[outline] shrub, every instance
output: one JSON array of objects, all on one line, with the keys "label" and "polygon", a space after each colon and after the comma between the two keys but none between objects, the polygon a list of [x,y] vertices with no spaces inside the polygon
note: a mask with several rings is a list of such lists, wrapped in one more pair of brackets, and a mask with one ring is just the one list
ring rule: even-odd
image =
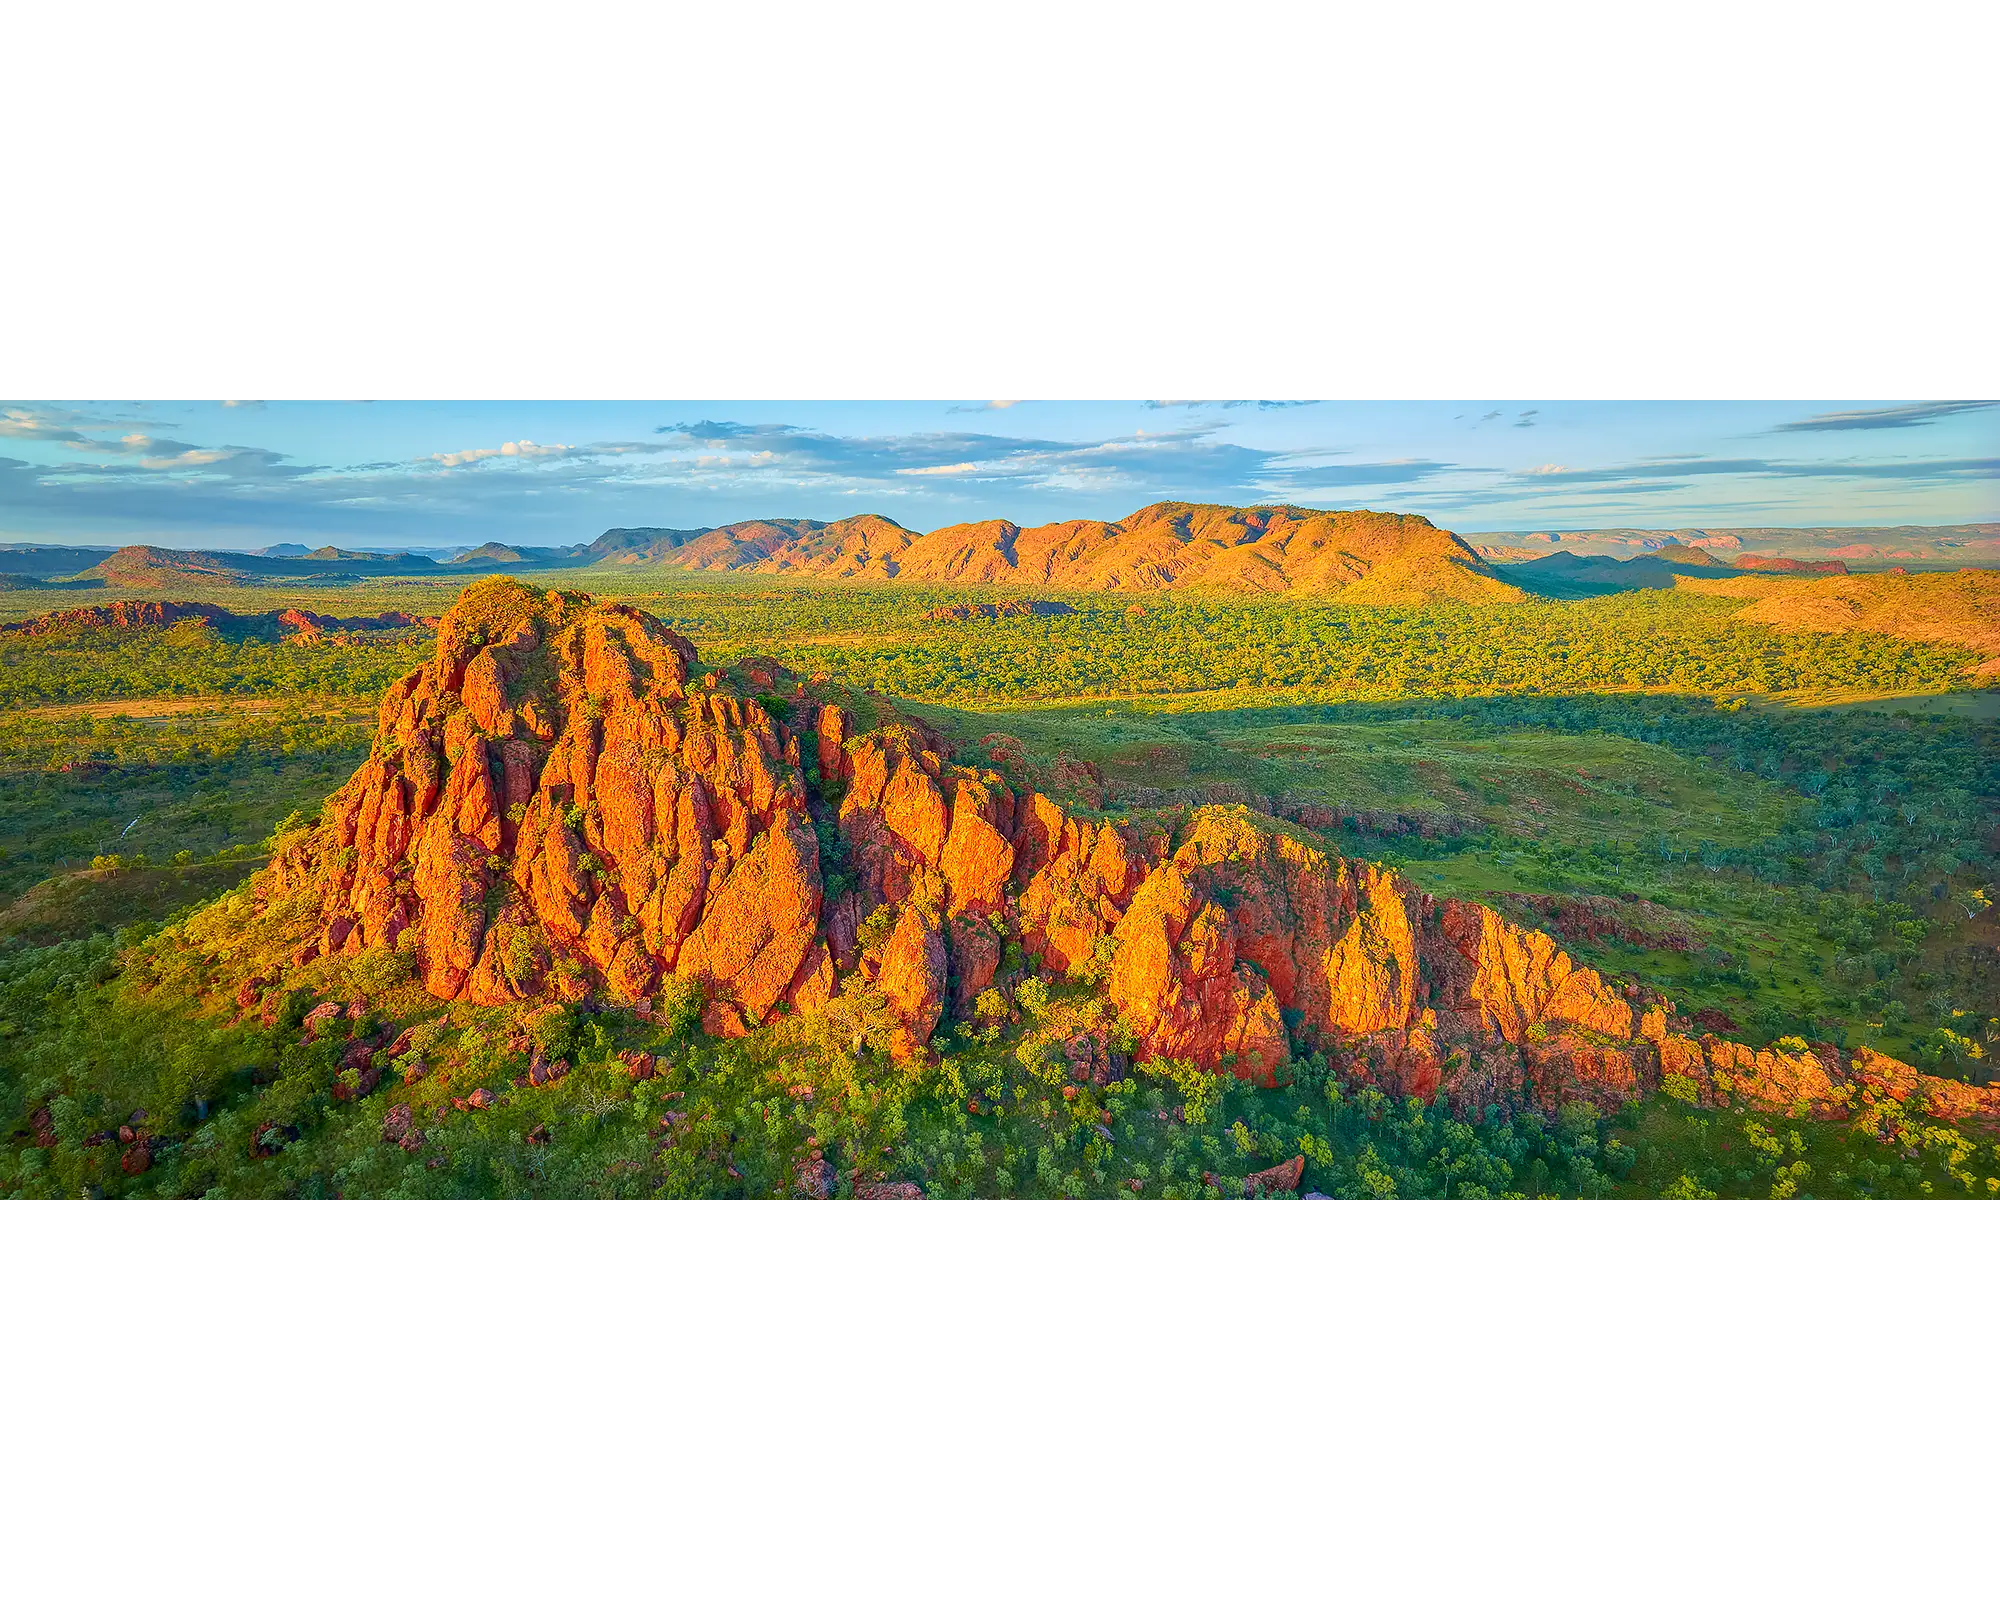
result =
[{"label": "shrub", "polygon": [[671,974],[664,979],[654,1003],[656,1024],[669,1041],[677,1043],[692,1035],[699,1025],[706,1003],[706,992],[700,980],[684,974]]}]

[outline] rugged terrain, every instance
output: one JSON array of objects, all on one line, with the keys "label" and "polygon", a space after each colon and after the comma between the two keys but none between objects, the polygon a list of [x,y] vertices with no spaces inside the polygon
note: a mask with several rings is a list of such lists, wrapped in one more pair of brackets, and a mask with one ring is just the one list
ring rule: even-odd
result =
[{"label": "rugged terrain", "polygon": [[[1606,979],[1485,905],[1425,894],[1398,873],[1341,856],[1310,830],[1242,807],[1183,807],[1118,818],[1094,817],[954,759],[935,732],[906,718],[859,729],[851,698],[753,660],[733,687],[700,672],[693,646],[642,610],[495,579],[474,586],[441,623],[434,659],[390,690],[368,760],[252,887],[266,918],[306,920],[289,966],[380,949],[407,952],[430,995],[491,1005],[597,996],[648,1012],[670,978],[698,988],[706,1031],[737,1037],[778,1016],[814,1013],[858,981],[886,1000],[897,1057],[920,1057],[946,1017],[971,1019],[1014,942],[1051,978],[1097,980],[1143,1059],[1174,1059],[1275,1087],[1297,1054],[1329,1052],[1386,1091],[1467,1108],[1589,1102],[1609,1109],[1677,1079],[1701,1096],[1731,1089],[1773,1109],[1839,1116],[1861,1087],[1879,1082],[1956,1117],[2000,1111],[1997,1093],[1932,1079],[1868,1050],[1749,1047],[1691,1033],[1664,997]],[[253,993],[289,981],[282,965],[247,976]]]},{"label": "rugged terrain", "polygon": [[1900,1195],[2000,1193],[1989,1050],[2000,1039],[1994,695],[1964,686],[1973,647],[1738,620],[1749,606],[1816,587],[1781,574],[1518,605],[1355,606],[1340,591],[1241,597],[1225,589],[1081,590],[713,575],[643,562],[590,569],[590,596],[475,582],[476,567],[288,586],[286,611],[235,611],[242,588],[185,578],[42,618],[48,598],[7,597],[0,694],[0,1193],[41,1195],[1499,1195]]},{"label": "rugged terrain", "polygon": [[1114,523],[1075,519],[1029,528],[1001,520],[952,525],[921,535],[874,514],[832,522],[753,522],[702,530],[624,529],[609,531],[592,547],[606,560],[624,564],[645,563],[694,570],[826,578],[1041,586],[1059,589],[1152,591],[1169,588],[1222,588],[1255,593],[1336,593],[1352,603],[1507,602],[1523,599],[1470,546],[1422,517],[1365,511],[1317,511],[1286,505],[1242,508],[1168,502],[1145,507]]}]

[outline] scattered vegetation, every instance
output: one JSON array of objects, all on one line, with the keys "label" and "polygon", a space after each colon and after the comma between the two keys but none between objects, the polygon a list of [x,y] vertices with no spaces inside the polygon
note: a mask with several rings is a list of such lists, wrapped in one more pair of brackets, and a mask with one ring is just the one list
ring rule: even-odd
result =
[{"label": "scattered vegetation", "polygon": [[[1241,1196],[1248,1176],[1300,1160],[1300,1190],[1344,1197],[1984,1195],[2000,1188],[1992,1130],[1952,1129],[1888,1109],[1838,1126],[1696,1107],[1667,1093],[1606,1119],[1584,1108],[1465,1121],[1441,1104],[1394,1103],[1321,1056],[1302,1059],[1279,1090],[1131,1059],[1097,987],[1044,985],[1018,958],[927,1065],[892,1061],[880,998],[858,983],[827,1009],[727,1042],[699,1034],[699,995],[674,994],[650,1022],[618,1010],[445,1007],[421,993],[401,952],[312,962],[286,991],[239,1000],[217,949],[294,935],[282,917],[255,926],[237,884],[290,813],[312,813],[366,750],[378,692],[425,654],[420,641],[304,650],[188,628],[8,637],[0,650],[0,1163],[0,1192],[21,1195],[770,1195],[913,1184],[936,1196]],[[1734,620],[1742,601],[1671,590],[1495,608],[1374,609],[1314,603],[1076,595],[1065,615],[1001,615],[946,629],[922,618],[964,590],[839,588],[571,574],[646,604],[696,640],[711,666],[758,653],[904,699],[970,751],[1048,772],[1065,759],[1086,814],[1207,791],[1298,808],[1348,853],[1392,860],[1429,888],[1497,901],[1597,966],[1663,987],[1735,1038],[1865,1041],[1946,1074],[1986,1081],[2000,1028],[1993,894],[2000,871],[2000,728],[1988,720],[1855,708],[1800,713],[1762,698],[1799,691],[1891,696],[1961,689],[1969,651],[1853,633],[1784,633]],[[364,604],[433,613],[450,604],[449,581],[370,579]],[[1065,1041],[1099,1038],[1104,1058],[1080,1074]],[[14,593],[9,614],[55,602]]]}]

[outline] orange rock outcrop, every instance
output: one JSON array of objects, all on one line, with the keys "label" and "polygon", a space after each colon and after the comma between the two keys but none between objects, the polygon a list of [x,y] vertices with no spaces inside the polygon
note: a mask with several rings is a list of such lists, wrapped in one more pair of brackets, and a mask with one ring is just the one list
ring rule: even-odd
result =
[{"label": "orange rock outcrop", "polygon": [[188,620],[209,624],[232,619],[232,613],[221,607],[203,602],[120,600],[103,604],[55,611],[22,622],[6,624],[3,630],[33,635],[79,628],[133,629],[171,626]]},{"label": "orange rock outcrop", "polygon": [[936,1029],[1001,981],[1010,944],[1049,974],[1099,977],[1144,1057],[1183,1059],[1269,1086],[1284,1082],[1294,1053],[1317,1049],[1396,1094],[1449,1094],[1455,1106],[1584,1099],[1609,1108],[1676,1077],[1694,1097],[1837,1116],[1865,1090],[1955,1116],[2000,1113],[2000,1094],[1928,1078],[1883,1056],[1747,1046],[1686,1033],[1668,1008],[1576,964],[1545,934],[1513,925],[1487,906],[1429,896],[1390,870],[1339,856],[1302,828],[1235,805],[1109,818],[1080,815],[1041,792],[1016,793],[996,772],[958,764],[935,733],[906,720],[857,731],[853,713],[768,661],[738,669],[759,692],[736,694],[696,672],[694,647],[642,610],[495,578],[473,585],[440,624],[433,660],[390,689],[371,753],[312,829],[291,838],[260,884],[266,899],[299,897],[318,911],[320,933],[295,959],[388,946],[408,951],[432,994],[493,1004],[543,995],[639,1002],[672,978],[700,985],[708,1030],[736,1036],[786,1011],[810,1011],[859,980],[887,1001],[899,1056],[920,1055]]}]

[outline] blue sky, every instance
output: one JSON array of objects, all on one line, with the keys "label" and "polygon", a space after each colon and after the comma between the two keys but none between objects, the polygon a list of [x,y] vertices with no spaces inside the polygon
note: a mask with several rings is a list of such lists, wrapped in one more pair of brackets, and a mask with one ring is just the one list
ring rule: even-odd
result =
[{"label": "blue sky", "polygon": [[994,516],[1028,524],[1066,517],[1114,518],[1157,499],[1291,503],[1418,512],[1469,537],[1552,529],[1939,524],[2000,520],[2000,406],[1993,402],[1515,402],[1439,402],[89,402],[0,404],[0,540],[253,548],[283,540],[366,548],[450,548],[484,542],[572,545],[614,526],[706,526],[758,516],[833,518],[874,510],[918,530]]}]

